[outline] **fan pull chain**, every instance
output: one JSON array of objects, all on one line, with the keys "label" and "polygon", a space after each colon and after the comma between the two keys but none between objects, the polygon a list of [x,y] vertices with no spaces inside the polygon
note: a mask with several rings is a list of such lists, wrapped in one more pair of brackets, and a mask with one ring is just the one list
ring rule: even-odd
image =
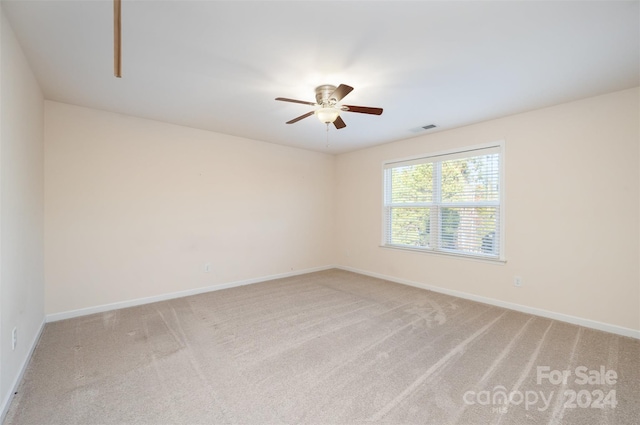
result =
[{"label": "fan pull chain", "polygon": [[326,147],[328,150],[329,146],[329,123],[326,123]]}]

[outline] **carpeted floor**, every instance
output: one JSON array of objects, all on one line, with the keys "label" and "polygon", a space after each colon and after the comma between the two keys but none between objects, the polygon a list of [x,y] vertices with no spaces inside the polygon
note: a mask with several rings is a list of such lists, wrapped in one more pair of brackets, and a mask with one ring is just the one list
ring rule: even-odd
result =
[{"label": "carpeted floor", "polygon": [[47,324],[4,423],[8,425],[177,424],[355,424],[369,422],[398,424],[640,424],[640,341],[338,270],[320,272]]}]

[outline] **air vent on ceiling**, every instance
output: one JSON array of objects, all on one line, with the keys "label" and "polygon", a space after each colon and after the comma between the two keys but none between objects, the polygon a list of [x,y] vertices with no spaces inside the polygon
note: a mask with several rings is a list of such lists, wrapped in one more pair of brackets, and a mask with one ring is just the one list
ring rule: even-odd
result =
[{"label": "air vent on ceiling", "polygon": [[410,131],[416,133],[421,132],[425,130],[429,130],[437,127],[433,124],[428,124],[430,125],[427,125],[415,128],[410,129]]}]

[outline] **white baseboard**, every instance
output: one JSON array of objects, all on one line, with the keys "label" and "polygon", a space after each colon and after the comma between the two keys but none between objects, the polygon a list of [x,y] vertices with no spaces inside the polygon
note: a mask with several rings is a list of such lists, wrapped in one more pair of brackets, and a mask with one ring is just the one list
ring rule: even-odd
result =
[{"label": "white baseboard", "polygon": [[494,299],[467,293],[460,291],[452,290],[431,285],[358,269],[346,266],[336,266],[336,268],[364,275],[436,292],[500,307],[547,318],[582,326],[602,331],[633,338],[640,339],[640,331],[628,328],[555,312]]},{"label": "white baseboard", "polygon": [[45,320],[43,320],[38,331],[32,341],[28,351],[20,366],[19,371],[11,385],[8,392],[4,397],[0,406],[0,425],[4,420],[14,396],[21,382],[27,367],[30,361],[45,326]]},{"label": "white baseboard", "polygon": [[241,286],[277,279],[289,277],[336,268],[332,265],[318,267],[267,276],[238,281],[180,291],[153,296],[124,301],[90,307],[64,312],[50,314],[46,315],[46,322],[48,323],[87,315],[136,306],[199,294]]}]

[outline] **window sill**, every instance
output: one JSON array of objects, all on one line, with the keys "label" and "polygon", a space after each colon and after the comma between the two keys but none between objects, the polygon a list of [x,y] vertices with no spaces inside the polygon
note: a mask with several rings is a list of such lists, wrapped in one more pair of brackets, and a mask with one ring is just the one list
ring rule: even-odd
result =
[{"label": "window sill", "polygon": [[407,247],[390,245],[379,245],[380,248],[403,251],[407,251],[415,253],[441,256],[445,257],[454,258],[498,265],[504,265],[507,261],[504,259],[486,257],[469,255],[429,250],[424,249]]}]

